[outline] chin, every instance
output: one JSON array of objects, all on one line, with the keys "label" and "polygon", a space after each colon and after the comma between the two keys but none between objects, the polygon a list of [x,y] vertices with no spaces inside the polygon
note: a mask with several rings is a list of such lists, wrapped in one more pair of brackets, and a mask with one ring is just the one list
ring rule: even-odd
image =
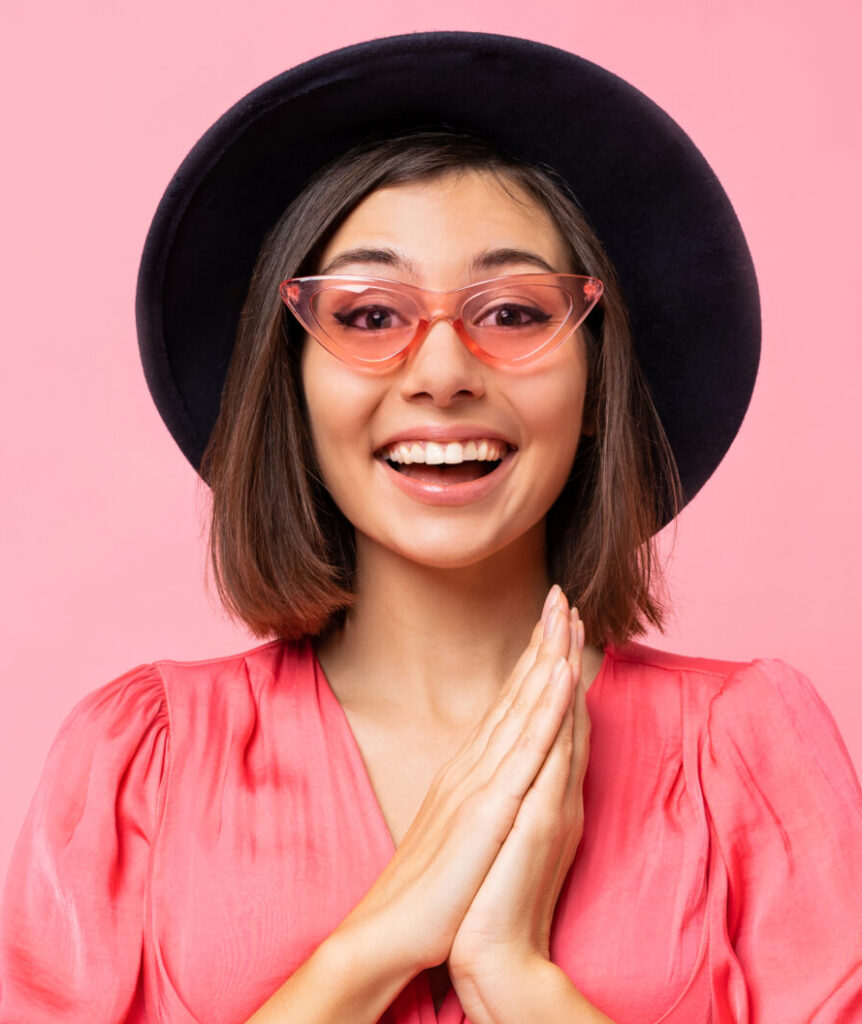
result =
[{"label": "chin", "polygon": [[424,531],[413,529],[409,538],[390,536],[377,538],[371,542],[381,547],[408,561],[431,569],[456,570],[479,566],[505,554],[507,562],[521,561],[522,557],[544,557],[544,521],[526,526],[523,530],[502,535],[479,537],[474,526],[447,524],[444,528]]}]

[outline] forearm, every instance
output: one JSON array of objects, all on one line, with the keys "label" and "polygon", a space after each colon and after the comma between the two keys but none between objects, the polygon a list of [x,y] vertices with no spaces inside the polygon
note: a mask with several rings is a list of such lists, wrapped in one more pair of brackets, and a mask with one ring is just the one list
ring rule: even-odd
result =
[{"label": "forearm", "polygon": [[546,1024],[615,1024],[615,1022],[590,1002],[572,983],[563,970],[550,961],[537,960],[527,968],[502,967],[496,974],[487,974],[481,979],[462,983],[459,987],[459,995],[469,1018],[475,1024],[521,1024],[526,1020],[539,1020]]},{"label": "forearm", "polygon": [[374,1024],[416,972],[411,965],[383,949],[377,933],[366,927],[337,928],[246,1023],[249,1024]]}]

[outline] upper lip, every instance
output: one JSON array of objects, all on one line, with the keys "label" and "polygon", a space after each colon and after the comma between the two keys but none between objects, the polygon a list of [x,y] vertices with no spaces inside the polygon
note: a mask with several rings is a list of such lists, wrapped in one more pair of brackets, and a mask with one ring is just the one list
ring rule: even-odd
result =
[{"label": "upper lip", "polygon": [[478,440],[484,438],[501,441],[514,451],[517,447],[512,440],[500,432],[482,425],[454,424],[446,426],[427,424],[429,425],[408,427],[387,437],[375,450],[379,453],[390,446],[400,442],[415,441],[432,441],[441,442]]}]

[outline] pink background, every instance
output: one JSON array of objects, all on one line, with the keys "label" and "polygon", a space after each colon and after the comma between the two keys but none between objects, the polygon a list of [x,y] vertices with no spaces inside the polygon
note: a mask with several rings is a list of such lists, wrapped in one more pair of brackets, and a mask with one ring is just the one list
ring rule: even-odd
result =
[{"label": "pink background", "polygon": [[373,7],[339,2],[151,0],[146,3],[31,4],[6,2],[2,72],[3,366],[0,381],[4,664],[0,703],[0,874],[4,870],[51,739],[68,711],[83,694],[144,660],[216,656],[252,645],[246,634],[227,623],[203,584],[205,493],[157,417],[143,382],[134,336],[133,297],[138,258],[150,218],[171,174],[199,134],[245,91],[300,60],[364,38],[414,30],[461,28],[523,35],[576,51],[629,79],[668,110],[698,143],[729,191],[750,240],[762,287],[765,336],[761,374],[750,413],[728,459],[681,519],[672,571],[676,611],[669,635],[654,642],[680,651],[738,659],[780,655],[810,675],[835,715],[858,769],[862,768],[862,692],[852,651],[860,617],[859,432],[862,427],[858,311],[860,284],[860,9],[854,0],[760,2],[739,0],[615,0],[518,3],[484,0],[435,0],[433,6],[383,0]]}]

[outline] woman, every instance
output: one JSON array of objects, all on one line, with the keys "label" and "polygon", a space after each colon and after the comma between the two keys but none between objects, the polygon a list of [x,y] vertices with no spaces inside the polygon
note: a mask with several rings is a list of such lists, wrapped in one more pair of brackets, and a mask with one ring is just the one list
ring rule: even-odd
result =
[{"label": "woman", "polygon": [[55,745],[14,859],[6,892],[0,1021],[336,1021],[853,1021],[862,1015],[858,878],[862,862],[862,804],[858,783],[830,716],[807,681],[782,663],[734,664],[666,656],[627,641],[662,615],[648,539],[704,482],[732,440],[748,401],[758,355],[757,296],[746,245],[721,187],[679,128],[628,85],[566,53],[524,41],[454,32],[376,41],[320,58],[267,84],[228,113],[196,147],[169,188],[147,241],[139,290],[139,326],[147,378],[168,427],[213,488],[212,562],[225,604],[270,643],[232,659],[139,667],[78,705]]}]

